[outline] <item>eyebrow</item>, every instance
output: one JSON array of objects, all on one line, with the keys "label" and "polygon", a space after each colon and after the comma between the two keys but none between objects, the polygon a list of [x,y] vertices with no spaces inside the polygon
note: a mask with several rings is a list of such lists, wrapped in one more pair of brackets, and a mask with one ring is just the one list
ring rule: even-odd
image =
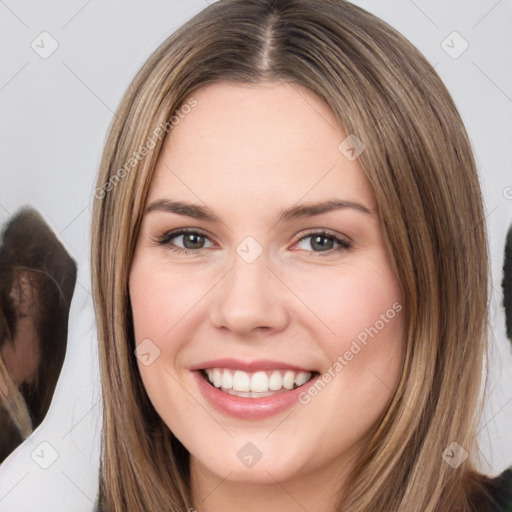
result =
[{"label": "eyebrow", "polygon": [[[278,216],[277,224],[285,221],[289,221],[300,218],[316,216],[333,211],[347,209],[352,209],[367,214],[371,214],[371,210],[358,202],[342,200],[330,200],[324,202],[300,204],[281,211]],[[181,201],[174,201],[166,199],[160,199],[153,202],[146,207],[144,214],[156,211],[168,212],[186,216],[196,219],[212,222],[221,222],[221,219],[209,208],[205,206]]]}]

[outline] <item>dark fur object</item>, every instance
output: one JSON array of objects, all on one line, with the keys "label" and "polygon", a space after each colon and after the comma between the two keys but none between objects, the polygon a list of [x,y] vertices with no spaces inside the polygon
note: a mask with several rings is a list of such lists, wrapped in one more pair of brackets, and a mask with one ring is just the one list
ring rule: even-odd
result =
[{"label": "dark fur object", "polygon": [[512,224],[506,238],[503,271],[503,279],[502,283],[503,293],[503,305],[505,310],[506,324],[506,330],[507,336],[512,342]]},{"label": "dark fur object", "polygon": [[[18,386],[28,408],[34,430],[42,422],[49,408],[64,359],[66,350],[69,309],[76,281],[76,264],[44,220],[33,208],[23,208],[8,221],[3,230],[0,245],[0,349],[7,343],[16,344],[21,334],[17,328],[21,318],[29,316],[33,327],[33,338],[37,340],[38,365],[31,383],[24,382]],[[6,410],[0,407],[0,463],[23,441],[21,436]],[[12,293],[28,283],[32,300],[28,311],[20,311]],[[29,276],[23,285],[19,280],[20,275]]]}]

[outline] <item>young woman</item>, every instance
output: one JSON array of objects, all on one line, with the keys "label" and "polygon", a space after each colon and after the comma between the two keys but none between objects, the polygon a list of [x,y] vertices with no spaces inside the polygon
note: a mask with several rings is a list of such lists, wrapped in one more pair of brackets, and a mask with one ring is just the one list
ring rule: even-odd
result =
[{"label": "young woman", "polygon": [[510,500],[510,471],[494,482],[478,473],[476,435],[487,333],[487,245],[480,187],[468,137],[448,92],[431,66],[411,44],[381,20],[344,1],[279,0],[222,0],[206,8],[163,43],[142,68],[123,99],[109,132],[97,184],[93,226],[92,275],[99,336],[104,406],[100,509],[111,511],[163,510],[208,512],[246,510],[333,512],[506,510]]}]

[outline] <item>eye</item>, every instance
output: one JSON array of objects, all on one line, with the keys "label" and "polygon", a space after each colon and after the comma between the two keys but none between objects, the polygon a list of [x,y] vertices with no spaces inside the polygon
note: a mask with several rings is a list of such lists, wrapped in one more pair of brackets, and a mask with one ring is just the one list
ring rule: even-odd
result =
[{"label": "eye", "polygon": [[192,230],[180,229],[182,230],[166,233],[161,236],[156,238],[155,241],[158,245],[166,246],[167,249],[177,253],[184,253],[188,254],[197,253],[202,249],[208,248],[213,245],[207,236],[200,232]]},{"label": "eye", "polygon": [[324,253],[331,254],[335,252],[347,250],[351,248],[352,244],[346,240],[326,231],[323,230],[319,231],[313,231],[302,237],[297,243],[300,249],[316,253]]},{"label": "eye", "polygon": [[[180,229],[181,230],[168,232],[153,240],[158,245],[164,246],[171,251],[180,254],[197,254],[202,250],[213,246],[214,245],[206,235],[196,230]],[[301,250],[305,250],[312,253],[325,253],[317,255],[326,255],[341,251],[350,249],[353,245],[348,241],[324,230],[313,231],[304,236],[302,236],[296,244]]]}]

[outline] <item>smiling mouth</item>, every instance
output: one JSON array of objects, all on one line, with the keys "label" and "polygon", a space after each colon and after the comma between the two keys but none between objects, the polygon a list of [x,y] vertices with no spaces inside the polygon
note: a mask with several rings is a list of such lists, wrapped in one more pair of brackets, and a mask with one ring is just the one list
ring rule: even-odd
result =
[{"label": "smiling mouth", "polygon": [[200,371],[205,380],[214,387],[227,394],[247,398],[257,398],[270,396],[290,391],[306,384],[319,373],[314,371],[310,372],[287,370],[273,370],[249,372],[224,368],[208,368]]}]

